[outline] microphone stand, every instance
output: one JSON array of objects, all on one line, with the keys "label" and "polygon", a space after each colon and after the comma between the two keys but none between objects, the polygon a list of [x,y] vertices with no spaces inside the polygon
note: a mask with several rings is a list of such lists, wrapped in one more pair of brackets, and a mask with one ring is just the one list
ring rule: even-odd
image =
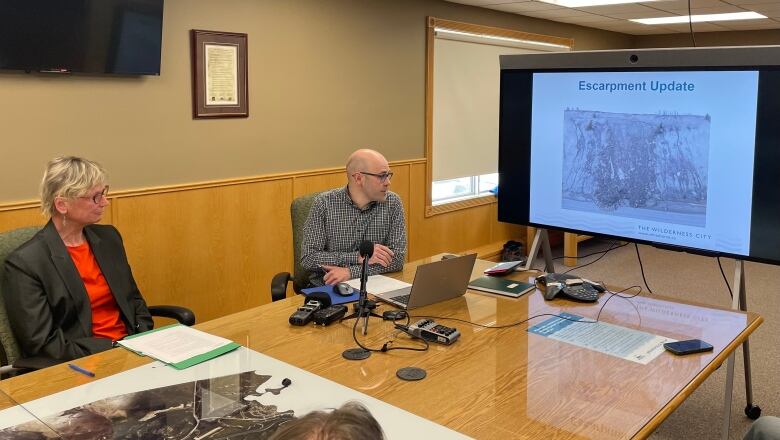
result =
[{"label": "microphone stand", "polygon": [[367,335],[369,317],[373,316],[380,317],[373,312],[377,306],[375,301],[368,300],[366,286],[367,282],[368,256],[365,256],[362,263],[361,280],[358,307],[358,309],[364,320],[362,334]]},{"label": "microphone stand", "polygon": [[369,256],[364,256],[362,264],[360,290],[358,303],[354,305],[354,312],[350,315],[342,318],[341,321],[354,318],[359,319],[363,318],[363,325],[362,334],[367,336],[368,322],[370,316],[381,318],[381,316],[373,312],[377,306],[376,302],[368,299],[366,286],[368,277],[367,273]]}]

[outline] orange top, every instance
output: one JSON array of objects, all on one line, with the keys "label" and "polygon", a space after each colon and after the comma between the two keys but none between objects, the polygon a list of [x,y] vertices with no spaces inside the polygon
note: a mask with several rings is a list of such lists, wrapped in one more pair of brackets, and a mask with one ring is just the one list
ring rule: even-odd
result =
[{"label": "orange top", "polygon": [[117,303],[87,242],[81,245],[72,247],[68,246],[67,249],[79,273],[88,294],[92,311],[92,324],[93,336],[110,339],[115,342],[127,335],[126,327],[121,318]]}]

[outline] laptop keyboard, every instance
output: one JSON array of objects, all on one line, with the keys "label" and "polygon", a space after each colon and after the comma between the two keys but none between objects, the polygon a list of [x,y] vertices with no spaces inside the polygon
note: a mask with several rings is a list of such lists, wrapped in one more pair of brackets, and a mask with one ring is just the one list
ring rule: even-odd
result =
[{"label": "laptop keyboard", "polygon": [[401,303],[405,305],[408,305],[409,297],[410,299],[410,294],[405,294],[407,295],[403,295],[392,297],[391,300]]}]

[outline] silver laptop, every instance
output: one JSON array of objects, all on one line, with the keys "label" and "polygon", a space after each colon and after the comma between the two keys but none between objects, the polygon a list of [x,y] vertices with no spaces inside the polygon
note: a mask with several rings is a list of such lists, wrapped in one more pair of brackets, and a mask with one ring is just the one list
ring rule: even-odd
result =
[{"label": "silver laptop", "polygon": [[412,286],[396,290],[375,294],[377,298],[403,309],[411,309],[443,301],[461,296],[466,292],[469,281],[471,277],[477,254],[471,254],[437,261],[418,266]]}]

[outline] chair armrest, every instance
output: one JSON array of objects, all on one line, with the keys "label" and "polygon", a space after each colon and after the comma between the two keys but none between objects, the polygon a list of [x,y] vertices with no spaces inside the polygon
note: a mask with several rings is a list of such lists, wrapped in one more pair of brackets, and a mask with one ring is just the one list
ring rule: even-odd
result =
[{"label": "chair armrest", "polygon": [[36,370],[46,368],[58,364],[65,362],[64,360],[40,356],[34,356],[36,357],[20,358],[15,361],[12,366],[14,369],[29,370]]},{"label": "chair armrest", "polygon": [[195,314],[189,309],[184,307],[168,305],[149,306],[148,308],[152,316],[157,316],[171,318],[176,320],[180,323],[184,325],[190,326],[195,324]]},{"label": "chair armrest", "polygon": [[36,370],[43,369],[63,362],[65,361],[46,357],[31,357],[29,358],[22,358],[18,359],[11,365],[6,365],[0,366],[0,379],[4,379]]},{"label": "chair armrest", "polygon": [[291,280],[291,274],[288,272],[280,272],[275,275],[272,279],[271,284],[271,293],[272,301],[277,301],[285,298],[286,296],[287,283]]}]

